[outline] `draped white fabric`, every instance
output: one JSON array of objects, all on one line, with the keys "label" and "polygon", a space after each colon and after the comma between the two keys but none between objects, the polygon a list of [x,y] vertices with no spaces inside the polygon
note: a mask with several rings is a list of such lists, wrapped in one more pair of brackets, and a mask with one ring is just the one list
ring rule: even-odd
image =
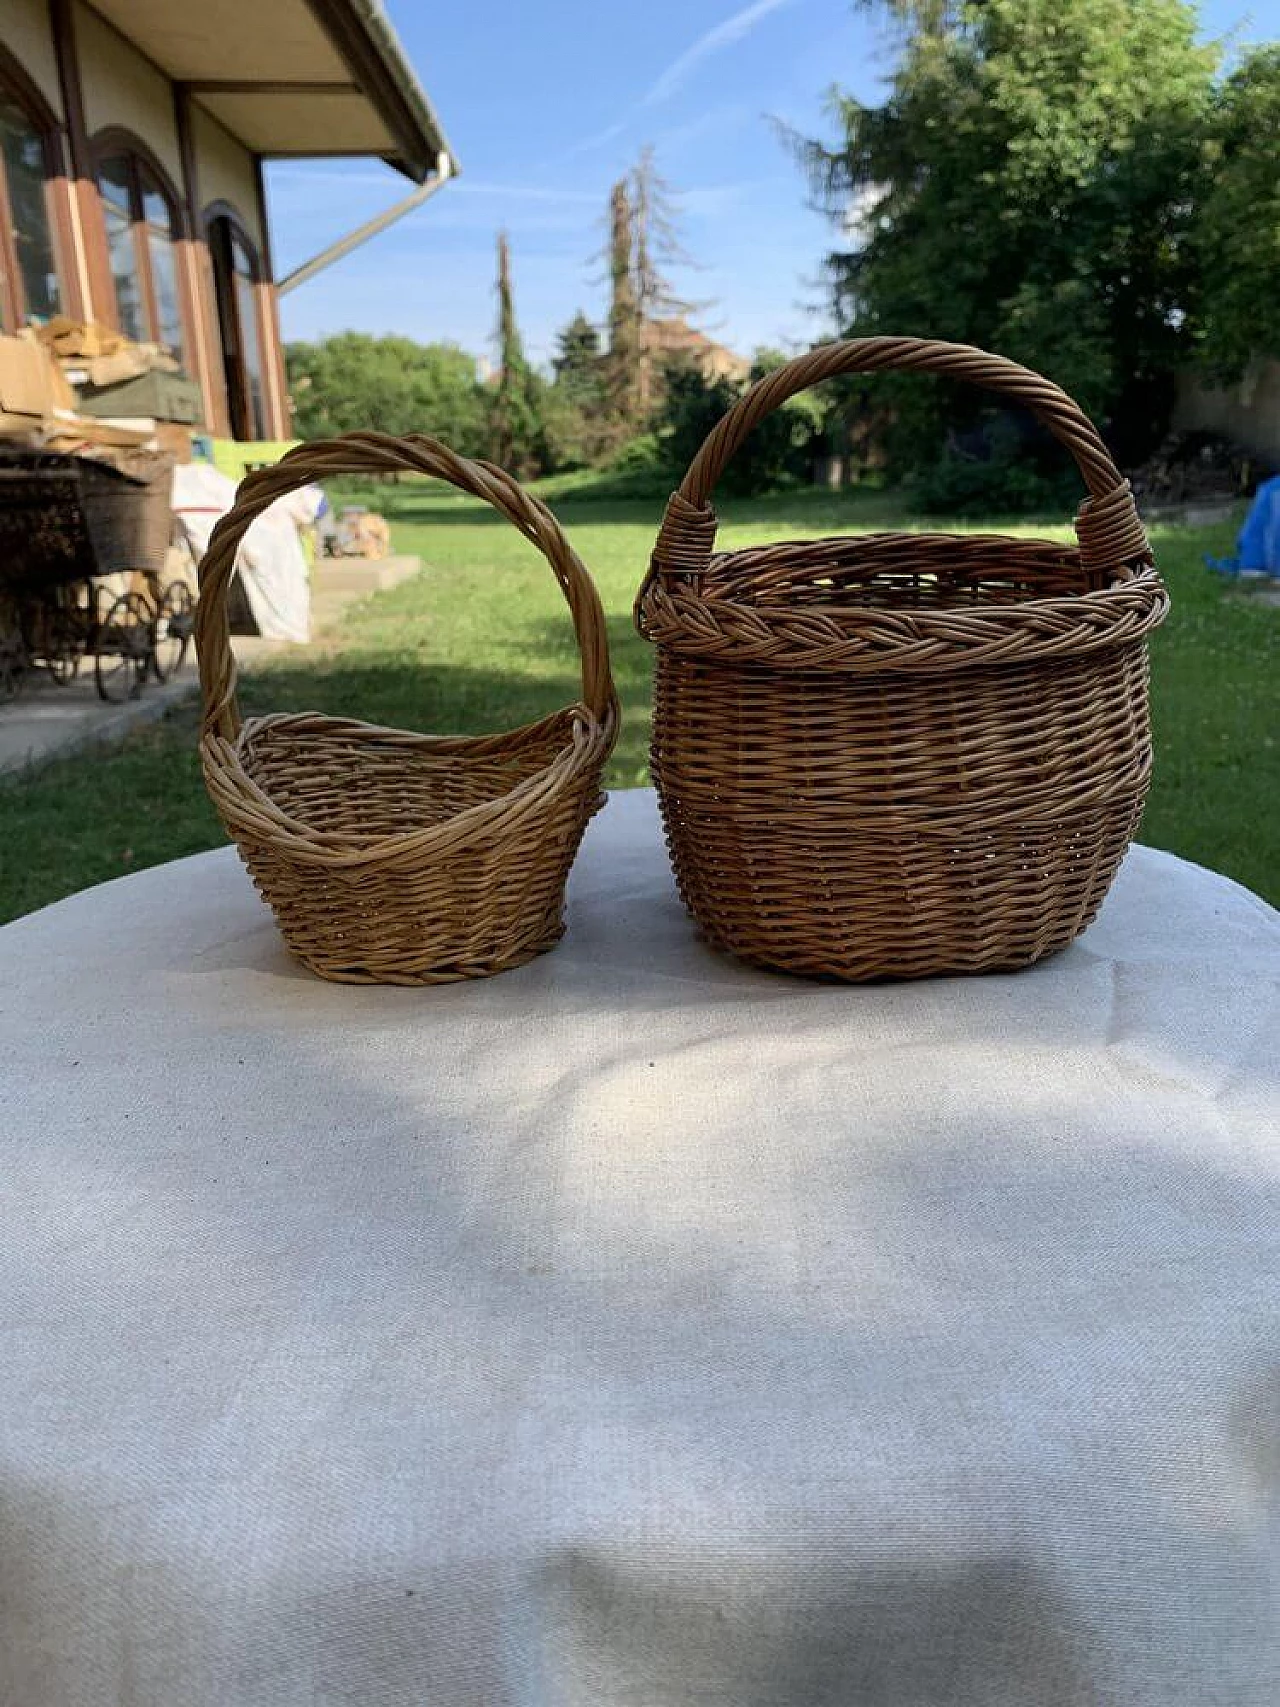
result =
[{"label": "draped white fabric", "polygon": [[[310,585],[308,568],[299,531],[313,524],[325,500],[321,487],[310,485],[277,500],[251,524],[239,552],[237,568],[257,633],[263,637],[305,643],[310,637]],[[233,507],[237,483],[208,463],[195,462],[174,468],[173,507],[197,561],[205,551],[216,522]]]},{"label": "draped white fabric", "polygon": [[1016,976],[844,989],[753,972],[705,948],[675,898],[649,794],[615,795],[587,834],[560,949],[497,980],[428,991],[329,987],[296,968],[230,850],[179,862],[82,895],[0,931],[0,1701],[11,1707],[921,1707],[1273,1707],[1280,1698],[1280,916],[1233,884],[1163,854],[1134,849],[1099,922],[1063,956]]}]

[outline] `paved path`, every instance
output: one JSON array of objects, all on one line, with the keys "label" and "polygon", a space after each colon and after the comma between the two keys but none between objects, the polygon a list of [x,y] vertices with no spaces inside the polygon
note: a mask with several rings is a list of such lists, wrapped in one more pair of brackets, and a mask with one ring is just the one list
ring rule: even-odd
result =
[{"label": "paved path", "polygon": [[[19,699],[0,707],[0,778],[92,746],[116,744],[135,728],[160,719],[199,691],[193,653],[178,676],[164,685],[148,680],[136,699],[122,704],[106,704],[97,697],[91,660],[87,660],[75,681],[60,689],[39,668],[30,671]],[[313,626],[317,639],[332,632],[349,606],[374,592],[387,589],[416,574],[422,565],[415,557],[394,557],[375,562],[324,562],[316,566],[313,587]],[[250,669],[265,656],[304,649],[251,636],[235,636],[233,642],[241,667]]]},{"label": "paved path", "polygon": [[197,683],[195,668],[189,661],[175,678],[162,685],[149,680],[136,699],[120,704],[107,704],[97,697],[91,659],[71,684],[58,688],[39,667],[29,671],[20,698],[0,708],[0,775],[14,773],[89,746],[114,743],[140,724],[162,718],[176,705],[195,694]]}]

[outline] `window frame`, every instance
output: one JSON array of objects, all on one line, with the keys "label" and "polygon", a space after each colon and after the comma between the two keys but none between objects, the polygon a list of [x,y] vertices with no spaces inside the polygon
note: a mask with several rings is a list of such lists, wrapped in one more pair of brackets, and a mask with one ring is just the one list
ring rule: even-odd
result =
[{"label": "window frame", "polygon": [[[269,345],[263,303],[263,287],[268,281],[262,250],[237,209],[226,200],[216,200],[206,205],[202,211],[201,226],[216,278],[218,264],[215,258],[214,227],[220,222],[224,222],[230,237],[240,244],[250,263],[251,296],[254,318],[253,329],[258,357],[261,422],[248,421],[247,441],[266,440],[272,431],[271,400],[268,375]],[[232,311],[236,317],[236,361],[238,387],[246,414],[253,415],[253,390],[245,357],[244,329],[234,287],[235,272],[233,250],[230,285],[233,298]],[[220,350],[225,364],[228,355],[220,308],[215,300],[215,314]],[[234,400],[228,393],[227,402],[229,422],[233,437],[237,435]],[[261,432],[253,432],[254,425],[260,425]]]},{"label": "window frame", "polygon": [[[102,195],[100,174],[107,160],[122,160],[126,167],[131,243],[148,341],[161,344],[162,329],[149,238],[154,228],[145,216],[145,194],[149,189],[159,194],[168,209],[169,219],[167,238],[172,247],[174,282],[181,346],[170,352],[185,369],[193,353],[195,333],[188,304],[183,265],[179,249],[188,228],[187,210],[174,182],[156,155],[140,137],[125,128],[113,126],[97,131],[89,144],[94,173],[94,185],[101,207]],[[112,275],[114,324],[121,330],[119,306]],[[105,213],[102,218],[105,237]]]},{"label": "window frame", "polygon": [[[69,313],[67,262],[60,210],[55,199],[55,182],[66,177],[64,158],[64,127],[48,100],[11,51],[0,42],[0,92],[23,112],[41,144],[43,157],[43,199],[59,299],[59,313]],[[0,330],[11,334],[29,322],[24,283],[15,236],[14,222],[4,162],[0,157]]]}]

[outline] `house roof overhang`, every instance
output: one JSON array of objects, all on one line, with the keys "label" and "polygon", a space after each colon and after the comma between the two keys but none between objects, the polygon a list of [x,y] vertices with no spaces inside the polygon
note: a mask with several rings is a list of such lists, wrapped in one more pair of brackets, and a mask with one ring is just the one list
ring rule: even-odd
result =
[{"label": "house roof overhang", "polygon": [[440,154],[448,156],[451,176],[459,169],[438,119],[379,0],[223,0],[174,5],[172,0],[92,0],[93,6],[171,80],[186,87],[194,99],[250,150],[263,158],[379,155],[418,184],[435,174]]}]

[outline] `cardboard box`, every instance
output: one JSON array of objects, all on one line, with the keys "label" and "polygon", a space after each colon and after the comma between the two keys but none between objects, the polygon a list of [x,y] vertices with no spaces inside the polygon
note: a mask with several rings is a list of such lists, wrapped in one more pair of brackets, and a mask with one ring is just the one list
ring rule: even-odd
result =
[{"label": "cardboard box", "polygon": [[20,336],[0,336],[0,414],[34,418],[38,422],[59,409],[70,410],[76,407],[75,395],[57,363],[36,338]]},{"label": "cardboard box", "polygon": [[94,323],[78,322],[64,316],[57,316],[38,329],[37,337],[61,359],[93,360],[114,355],[127,341],[119,333]]},{"label": "cardboard box", "polygon": [[177,463],[185,465],[193,461],[193,435],[190,427],[176,423],[160,421],[156,423],[154,438],[158,449],[171,455]]},{"label": "cardboard box", "polygon": [[87,383],[94,387],[111,387],[138,377],[148,371],[148,358],[141,346],[127,346],[110,355],[89,360],[86,365]]},{"label": "cardboard box", "polygon": [[0,410],[0,440],[12,441],[16,440],[23,444],[37,445],[42,441],[44,424],[42,418],[29,415],[19,415]]},{"label": "cardboard box", "polygon": [[143,449],[155,442],[155,425],[153,421],[125,424],[78,415],[72,412],[63,412],[43,423],[44,443],[51,449],[73,453],[93,447],[103,447],[119,449]]}]

